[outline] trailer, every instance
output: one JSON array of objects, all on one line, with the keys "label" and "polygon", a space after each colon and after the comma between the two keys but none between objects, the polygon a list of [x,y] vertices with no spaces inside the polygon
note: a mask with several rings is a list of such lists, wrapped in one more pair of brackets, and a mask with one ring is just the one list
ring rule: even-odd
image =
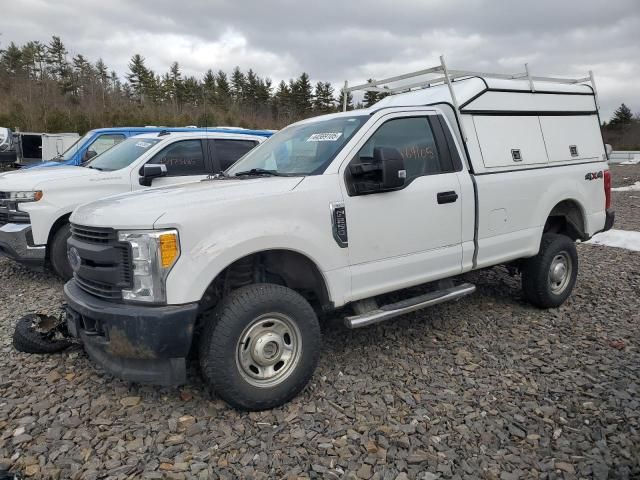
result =
[{"label": "trailer", "polygon": [[19,166],[25,166],[50,160],[57,156],[61,155],[72,145],[78,140],[80,134],[74,133],[55,133],[15,132],[13,135],[13,142],[15,146],[15,163]]}]

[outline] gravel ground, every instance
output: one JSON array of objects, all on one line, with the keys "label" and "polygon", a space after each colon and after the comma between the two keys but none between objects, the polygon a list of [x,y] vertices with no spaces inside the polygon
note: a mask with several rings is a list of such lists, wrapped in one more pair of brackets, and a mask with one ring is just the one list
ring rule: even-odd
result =
[{"label": "gravel ground", "polygon": [[[613,206],[616,211],[616,217],[615,228],[619,229],[640,231],[640,191],[627,191],[625,192],[613,192]],[[617,187],[632,185],[636,182],[640,182],[640,164],[634,165],[613,165],[610,167],[612,174],[612,186]]]},{"label": "gravel ground", "polygon": [[[195,366],[190,371],[191,382],[180,390],[132,385],[113,378],[93,366],[79,346],[49,357],[17,353],[11,346],[11,333],[18,317],[30,311],[55,312],[61,298],[61,283],[48,274],[35,274],[0,258],[0,462],[35,478],[89,479],[104,478],[351,478],[400,479],[471,478],[502,479],[535,478],[640,478],[640,253],[598,246],[579,245],[580,277],[572,298],[558,310],[540,311],[522,302],[518,280],[501,267],[464,276],[479,286],[476,295],[359,331],[347,331],[336,318],[327,321],[321,363],[308,390],[282,408],[250,414],[233,411],[201,385]],[[640,194],[616,193],[617,228],[640,230]],[[628,185],[640,179],[640,166],[614,166],[614,185]]]}]

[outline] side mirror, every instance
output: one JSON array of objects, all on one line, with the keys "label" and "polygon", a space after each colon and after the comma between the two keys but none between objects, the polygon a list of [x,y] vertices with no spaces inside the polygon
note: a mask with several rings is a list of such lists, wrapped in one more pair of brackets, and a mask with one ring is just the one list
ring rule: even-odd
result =
[{"label": "side mirror", "polygon": [[354,194],[358,195],[375,193],[394,190],[401,187],[405,184],[406,174],[403,157],[397,149],[390,147],[375,147],[373,153],[373,157],[370,162],[354,163],[350,165],[348,171],[350,176],[350,180],[347,184],[350,194]]},{"label": "side mirror", "polygon": [[83,163],[88,161],[94,157],[98,155],[97,154],[95,151],[87,149],[85,152],[82,159],[83,161]]},{"label": "side mirror", "polygon": [[146,164],[142,167],[141,176],[139,180],[140,185],[145,186],[151,186],[153,178],[157,178],[162,177],[167,175],[167,169],[166,165],[162,164]]},{"label": "side mirror", "polygon": [[406,178],[406,172],[403,158],[401,154],[397,149],[390,147],[375,147],[373,154],[374,163],[380,165],[382,177],[381,182],[381,186],[383,190],[393,189],[401,187],[404,185]]}]

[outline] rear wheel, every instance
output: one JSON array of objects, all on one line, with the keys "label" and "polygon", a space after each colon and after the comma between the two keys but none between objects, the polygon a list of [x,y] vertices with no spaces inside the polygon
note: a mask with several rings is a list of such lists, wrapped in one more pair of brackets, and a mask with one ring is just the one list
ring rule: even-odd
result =
[{"label": "rear wheel", "polygon": [[71,235],[70,225],[66,223],[57,230],[52,239],[50,249],[50,258],[51,264],[55,273],[66,282],[71,279],[73,275],[73,271],[69,262],[67,252],[67,241]]},{"label": "rear wheel", "polygon": [[575,244],[570,238],[563,235],[547,233],[543,235],[540,250],[536,256],[528,259],[524,262],[522,273],[522,285],[525,298],[531,303],[541,308],[559,307],[569,297],[575,285],[578,271],[578,258]]},{"label": "rear wheel", "polygon": [[200,339],[199,350],[200,365],[204,377],[222,399],[234,407],[246,410],[261,410],[275,407],[283,404],[298,394],[306,385],[312,376],[319,359],[321,336],[318,320],[313,309],[303,297],[289,288],[272,284],[256,284],[243,287],[234,291],[218,305],[210,317],[205,319],[206,323]]}]

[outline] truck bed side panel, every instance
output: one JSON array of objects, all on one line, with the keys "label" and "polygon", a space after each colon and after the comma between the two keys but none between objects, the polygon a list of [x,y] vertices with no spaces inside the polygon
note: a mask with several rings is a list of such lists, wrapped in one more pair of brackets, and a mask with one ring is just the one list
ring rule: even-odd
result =
[{"label": "truck bed side panel", "polygon": [[606,162],[569,165],[564,165],[509,172],[480,174],[476,176],[479,200],[478,268],[523,257],[534,256],[538,251],[542,230],[553,207],[563,200],[573,200],[580,208],[584,218],[586,234],[592,235],[604,227],[605,215],[605,203],[603,179],[586,180],[587,174],[600,172],[608,168]]}]

